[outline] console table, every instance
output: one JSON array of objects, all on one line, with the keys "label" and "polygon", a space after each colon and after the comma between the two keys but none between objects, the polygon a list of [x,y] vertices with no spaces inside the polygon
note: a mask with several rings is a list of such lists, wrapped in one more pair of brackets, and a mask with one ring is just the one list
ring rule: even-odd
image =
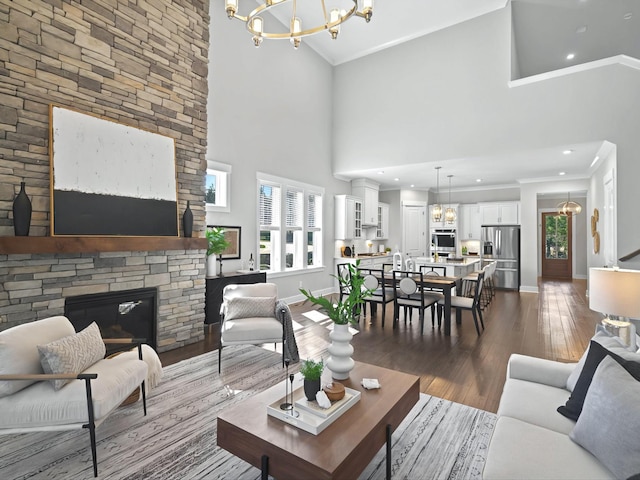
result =
[{"label": "console table", "polygon": [[256,272],[243,273],[233,272],[235,273],[224,274],[224,276],[210,277],[206,277],[205,312],[205,324],[211,324],[220,323],[220,309],[222,302],[222,298],[224,287],[230,284],[241,284],[266,283],[266,272],[254,271]]}]

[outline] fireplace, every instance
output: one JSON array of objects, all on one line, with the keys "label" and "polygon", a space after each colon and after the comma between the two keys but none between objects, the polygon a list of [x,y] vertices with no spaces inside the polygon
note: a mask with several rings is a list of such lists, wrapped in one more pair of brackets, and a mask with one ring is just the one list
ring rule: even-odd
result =
[{"label": "fireplace", "polygon": [[[103,338],[138,338],[156,349],[156,330],[157,288],[143,288],[130,290],[77,296],[65,298],[64,314],[71,322],[77,331],[82,330],[95,321],[99,327]],[[106,350],[110,353],[122,347],[108,345]]]}]

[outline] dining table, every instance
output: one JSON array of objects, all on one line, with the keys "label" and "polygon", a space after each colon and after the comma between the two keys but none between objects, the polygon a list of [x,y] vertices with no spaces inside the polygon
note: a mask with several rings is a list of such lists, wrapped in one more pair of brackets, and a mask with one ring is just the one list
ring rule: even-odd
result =
[{"label": "dining table", "polygon": [[[462,277],[446,276],[424,275],[422,283],[423,287],[443,292],[444,298],[444,332],[445,336],[451,336],[451,302],[452,292],[456,287],[459,292],[462,282]],[[384,273],[384,284],[397,288],[394,284],[393,276],[391,272]],[[461,315],[456,314],[456,323],[461,323]],[[395,321],[394,326],[395,329]]]}]

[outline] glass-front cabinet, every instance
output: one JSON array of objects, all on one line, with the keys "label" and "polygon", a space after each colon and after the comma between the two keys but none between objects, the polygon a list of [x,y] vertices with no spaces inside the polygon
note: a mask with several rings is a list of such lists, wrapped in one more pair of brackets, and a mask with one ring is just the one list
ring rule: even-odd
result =
[{"label": "glass-front cabinet", "polygon": [[335,236],[336,240],[351,240],[363,238],[363,227],[362,223],[363,207],[362,200],[358,197],[347,195],[335,195]]},{"label": "glass-front cabinet", "polygon": [[389,205],[384,203],[378,203],[378,222],[376,230],[376,239],[387,239],[389,234]]}]

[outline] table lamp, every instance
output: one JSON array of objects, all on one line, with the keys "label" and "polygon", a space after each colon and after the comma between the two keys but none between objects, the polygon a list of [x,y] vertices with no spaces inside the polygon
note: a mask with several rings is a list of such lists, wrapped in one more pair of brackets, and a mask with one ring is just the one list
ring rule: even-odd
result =
[{"label": "table lamp", "polygon": [[605,314],[602,324],[608,331],[620,337],[630,349],[635,349],[636,341],[636,328],[633,322],[629,322],[628,319],[640,319],[640,270],[633,270],[613,268],[589,268],[589,309]]}]

